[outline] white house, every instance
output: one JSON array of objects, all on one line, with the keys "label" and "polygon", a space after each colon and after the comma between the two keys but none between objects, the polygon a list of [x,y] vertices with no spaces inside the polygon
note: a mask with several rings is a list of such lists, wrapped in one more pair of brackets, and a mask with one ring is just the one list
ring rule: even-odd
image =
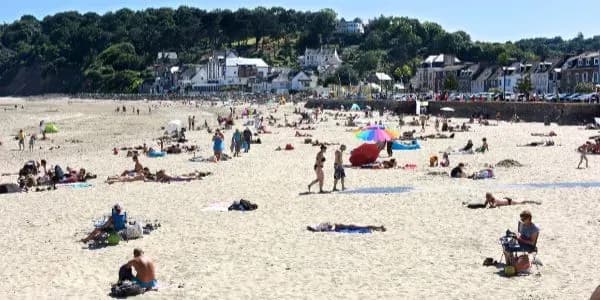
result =
[{"label": "white house", "polygon": [[306,68],[316,68],[320,71],[332,71],[336,69],[343,63],[338,54],[337,49],[325,49],[321,48],[319,49],[306,49],[304,55],[299,57],[298,61],[301,67]]},{"label": "white house", "polygon": [[292,79],[291,84],[291,88],[292,90],[301,91],[311,90],[316,88],[317,84],[317,77],[313,75],[310,75],[304,72],[299,72],[299,73],[295,75]]},{"label": "white house", "polygon": [[364,26],[362,22],[358,22],[341,20],[338,24],[336,28],[336,32],[340,33],[349,34],[363,34],[365,33]]},{"label": "white house", "polygon": [[176,61],[178,58],[178,56],[176,52],[158,52],[157,56],[157,60],[161,60]]},{"label": "white house", "polygon": [[225,85],[245,85],[257,78],[266,78],[269,73],[269,67],[263,59],[259,58],[228,57],[225,60]]}]

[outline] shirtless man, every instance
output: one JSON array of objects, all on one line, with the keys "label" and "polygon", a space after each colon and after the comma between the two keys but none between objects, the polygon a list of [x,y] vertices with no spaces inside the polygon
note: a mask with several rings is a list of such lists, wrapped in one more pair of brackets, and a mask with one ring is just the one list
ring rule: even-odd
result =
[{"label": "shirtless man", "polygon": [[149,257],[145,256],[143,250],[136,248],[133,251],[134,258],[121,268],[131,269],[131,268],[135,269],[137,275],[125,276],[126,277],[132,277],[130,278],[124,278],[129,279],[135,283],[143,288],[150,290],[151,289],[156,289],[158,285],[155,274],[155,266],[153,262]]},{"label": "shirtless man", "polygon": [[325,161],[325,159],[324,154],[327,148],[325,145],[321,145],[320,150],[316,156],[316,162],[315,160],[314,168],[317,178],[307,186],[309,193],[311,188],[314,184],[319,183],[319,193],[324,193],[323,188],[324,180],[323,165]]},{"label": "shirtless man", "polygon": [[494,208],[502,206],[506,206],[524,204],[534,204],[541,205],[541,202],[535,201],[517,201],[510,199],[512,198],[505,197],[502,199],[497,199],[490,193],[486,193],[486,200],[484,204],[485,205],[489,204],[489,208]]},{"label": "shirtless man", "polygon": [[345,176],[345,171],[343,167],[343,162],[342,153],[346,150],[346,146],[345,145],[341,145],[339,149],[335,151],[334,172],[334,182],[333,191],[338,191],[337,188],[337,183],[340,179],[342,187],[342,190],[345,190],[344,180]]},{"label": "shirtless man", "polygon": [[137,154],[132,157],[133,162],[135,163],[134,168],[134,169],[130,171],[128,170],[124,171],[121,175],[122,176],[133,176],[134,174],[134,173],[138,175],[143,173],[144,169],[144,168],[139,161]]}]

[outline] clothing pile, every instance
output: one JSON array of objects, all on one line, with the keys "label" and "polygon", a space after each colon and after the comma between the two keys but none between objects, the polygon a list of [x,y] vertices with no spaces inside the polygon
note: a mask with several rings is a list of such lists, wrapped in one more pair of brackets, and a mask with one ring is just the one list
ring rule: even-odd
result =
[{"label": "clothing pile", "polygon": [[234,201],[228,208],[229,211],[235,210],[240,211],[250,211],[255,210],[258,208],[258,204],[254,204],[249,201],[242,199],[238,200],[240,201]]}]

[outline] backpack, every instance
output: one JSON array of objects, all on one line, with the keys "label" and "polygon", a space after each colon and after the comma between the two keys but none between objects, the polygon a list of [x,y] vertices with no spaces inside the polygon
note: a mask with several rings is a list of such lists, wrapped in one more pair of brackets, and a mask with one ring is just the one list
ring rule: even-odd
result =
[{"label": "backpack", "polygon": [[111,296],[117,298],[122,298],[131,296],[135,296],[141,294],[145,292],[144,288],[130,281],[126,280],[125,281],[112,285],[111,290]]}]

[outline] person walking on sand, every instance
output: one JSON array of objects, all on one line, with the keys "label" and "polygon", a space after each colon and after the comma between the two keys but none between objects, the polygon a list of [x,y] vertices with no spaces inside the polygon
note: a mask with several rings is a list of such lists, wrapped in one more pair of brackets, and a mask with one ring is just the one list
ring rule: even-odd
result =
[{"label": "person walking on sand", "polygon": [[23,130],[21,129],[18,134],[18,140],[19,150],[23,151],[24,149],[25,151],[25,134]]},{"label": "person walking on sand", "polygon": [[190,129],[193,131],[194,129],[195,131],[195,116],[196,115],[192,116],[191,125]]},{"label": "person walking on sand", "polygon": [[212,139],[213,143],[213,148],[215,160],[215,162],[217,162],[221,160],[221,155],[224,148],[224,144],[223,143],[224,137],[222,133],[221,133],[219,129],[217,129]]},{"label": "person walking on sand", "polygon": [[335,151],[334,170],[334,180],[333,191],[338,191],[337,189],[337,185],[338,179],[341,183],[342,192],[344,190],[345,190],[344,178],[346,177],[345,172],[343,165],[343,159],[342,155],[345,150],[346,150],[346,146],[345,145],[341,145],[339,149]]},{"label": "person walking on sand", "polygon": [[323,189],[324,181],[324,176],[323,167],[325,160],[324,154],[325,154],[327,148],[324,144],[320,146],[320,151],[317,153],[314,168],[316,175],[316,179],[308,185],[308,192],[309,190],[309,193],[311,188],[314,184],[319,183],[319,193],[324,193]]},{"label": "person walking on sand", "polygon": [[33,151],[36,138],[36,136],[37,135],[33,134],[30,136],[29,143],[29,151]]},{"label": "person walking on sand", "polygon": [[250,149],[250,147],[252,139],[252,133],[248,127],[247,126],[243,132],[243,137],[244,153],[248,153],[248,152]]},{"label": "person walking on sand", "polygon": [[231,146],[234,158],[235,157],[239,157],[241,148],[242,139],[242,135],[238,128],[236,129],[232,137],[232,144]]},{"label": "person walking on sand", "polygon": [[588,140],[579,150],[581,155],[580,157],[580,161],[577,167],[577,169],[581,169],[581,165],[584,160],[585,160],[585,168],[588,168],[588,162],[587,153],[589,150],[589,146],[590,148],[591,144]]}]

